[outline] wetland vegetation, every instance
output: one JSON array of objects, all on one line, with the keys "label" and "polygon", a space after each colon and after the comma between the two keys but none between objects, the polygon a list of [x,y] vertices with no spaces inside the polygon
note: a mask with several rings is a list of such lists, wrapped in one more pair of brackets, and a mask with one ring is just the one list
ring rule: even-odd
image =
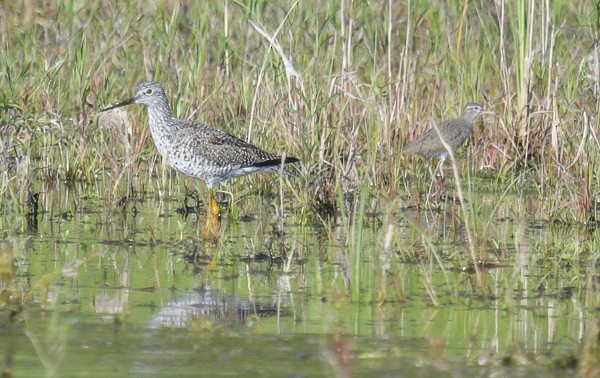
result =
[{"label": "wetland vegetation", "polygon": [[[531,376],[600,375],[598,248],[600,64],[600,7],[592,1],[328,1],[116,2],[74,0],[49,2],[24,1],[0,3],[0,210],[0,326],[3,376],[209,375],[394,376],[482,375]],[[148,78],[164,84],[176,117],[206,122],[270,151],[300,158],[294,176],[248,176],[216,187],[223,212],[221,238],[215,245],[202,238],[204,185],[172,171],[159,156],[150,137],[145,110],[140,106],[100,115],[98,111],[117,100],[129,98],[135,85]],[[477,119],[473,138],[446,163],[443,191],[436,202],[427,194],[440,183],[428,173],[435,161],[401,155],[401,149],[438,121],[458,116],[466,103],[476,101],[492,112]]]}]

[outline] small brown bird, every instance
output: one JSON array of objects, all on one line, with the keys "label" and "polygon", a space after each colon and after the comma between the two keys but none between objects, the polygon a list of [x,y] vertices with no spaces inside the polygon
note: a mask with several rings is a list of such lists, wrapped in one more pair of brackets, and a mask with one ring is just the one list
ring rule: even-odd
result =
[{"label": "small brown bird", "polygon": [[403,148],[402,154],[418,154],[427,157],[439,157],[441,166],[448,155],[448,151],[440,139],[440,135],[450,148],[452,152],[456,151],[473,133],[473,125],[474,121],[483,111],[483,106],[478,103],[468,103],[464,108],[462,116],[458,118],[445,121],[438,125],[437,130],[434,128],[428,130],[415,141]]}]

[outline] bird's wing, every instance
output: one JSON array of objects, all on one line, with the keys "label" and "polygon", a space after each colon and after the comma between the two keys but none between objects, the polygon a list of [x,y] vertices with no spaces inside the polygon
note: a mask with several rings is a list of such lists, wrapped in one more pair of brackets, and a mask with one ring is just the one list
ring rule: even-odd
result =
[{"label": "bird's wing", "polygon": [[204,157],[207,160],[218,166],[233,165],[246,166],[265,161],[270,160],[278,159],[279,157],[265,151],[234,136],[224,131],[193,123],[192,127],[188,127],[178,130],[181,134],[185,131],[187,138],[178,138],[185,141],[180,148],[187,148],[192,155]]}]

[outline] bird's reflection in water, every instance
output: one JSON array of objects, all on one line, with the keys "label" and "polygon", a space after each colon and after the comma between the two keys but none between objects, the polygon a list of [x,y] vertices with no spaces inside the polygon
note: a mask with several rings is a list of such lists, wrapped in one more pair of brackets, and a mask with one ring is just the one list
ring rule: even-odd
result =
[{"label": "bird's reflection in water", "polygon": [[256,317],[274,316],[282,313],[278,309],[276,303],[259,303],[245,299],[242,299],[237,296],[222,294],[207,285],[201,289],[179,296],[176,300],[166,303],[156,315],[151,323],[151,327],[158,328],[162,327],[179,328],[183,328],[187,326],[189,322],[205,317],[212,322],[228,325],[245,325],[249,319]]}]

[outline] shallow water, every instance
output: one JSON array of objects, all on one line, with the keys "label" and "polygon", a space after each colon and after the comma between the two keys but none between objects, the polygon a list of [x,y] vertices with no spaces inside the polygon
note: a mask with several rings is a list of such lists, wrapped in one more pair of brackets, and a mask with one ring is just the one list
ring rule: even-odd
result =
[{"label": "shallow water", "polygon": [[37,216],[7,210],[1,220],[4,240],[0,254],[14,262],[14,276],[2,275],[1,346],[4,370],[17,376],[44,375],[69,376],[225,375],[276,376],[384,376],[495,375],[560,376],[573,371],[555,368],[556,362],[578,353],[599,307],[594,266],[567,265],[547,243],[559,233],[566,241],[583,231],[548,225],[536,220],[536,201],[529,203],[530,218],[515,214],[515,206],[522,205],[520,196],[508,197],[494,213],[495,194],[480,195],[468,205],[489,225],[479,225],[476,244],[489,249],[487,264],[478,281],[473,269],[468,269],[465,230],[456,205],[448,204],[440,211],[416,211],[409,200],[398,199],[386,207],[369,198],[364,223],[341,217],[325,225],[316,221],[304,227],[293,215],[284,219],[284,237],[277,230],[277,219],[270,200],[250,196],[238,203],[239,220],[226,220],[220,245],[205,244],[200,235],[204,215],[181,216],[182,196],[162,198],[152,193],[118,205],[83,191],[67,190],[63,193],[42,192]]}]

